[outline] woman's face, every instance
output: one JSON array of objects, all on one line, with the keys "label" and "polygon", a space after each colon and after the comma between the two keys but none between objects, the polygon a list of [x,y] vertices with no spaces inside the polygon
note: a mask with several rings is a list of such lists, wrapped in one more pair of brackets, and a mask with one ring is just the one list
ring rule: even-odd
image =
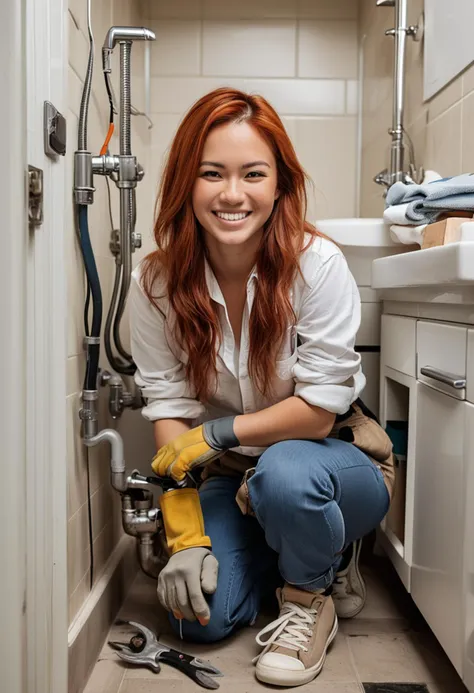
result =
[{"label": "woman's face", "polygon": [[221,245],[240,245],[261,234],[265,223],[271,215],[275,201],[278,197],[276,160],[271,149],[252,126],[246,122],[221,125],[210,132],[205,143],[201,163],[192,194],[192,202],[195,215],[206,233]]}]

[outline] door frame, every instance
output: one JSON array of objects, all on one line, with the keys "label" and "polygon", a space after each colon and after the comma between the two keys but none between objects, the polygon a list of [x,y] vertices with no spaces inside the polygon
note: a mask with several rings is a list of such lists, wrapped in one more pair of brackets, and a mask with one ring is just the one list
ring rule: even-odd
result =
[{"label": "door frame", "polygon": [[6,69],[0,70],[0,92],[4,101],[0,110],[0,131],[7,134],[2,145],[3,164],[0,168],[0,207],[2,211],[2,251],[0,255],[0,322],[2,329],[0,344],[0,375],[3,391],[0,408],[0,466],[4,491],[0,508],[0,542],[4,552],[4,564],[0,578],[0,610],[4,627],[0,628],[0,669],[5,690],[15,693],[25,691],[25,665],[26,629],[25,605],[26,581],[25,548],[26,528],[24,495],[26,471],[26,455],[25,451],[26,423],[24,414],[26,403],[26,379],[24,375],[26,344],[26,328],[25,279],[26,273],[25,172],[26,153],[24,137],[26,130],[24,115],[25,94],[24,82],[25,17],[24,4],[21,0],[0,3],[0,59]]},{"label": "door frame", "polygon": [[43,109],[45,100],[51,101],[62,114],[67,114],[68,43],[67,38],[68,7],[66,0],[26,0],[26,69],[27,151],[28,163],[44,170],[44,223],[31,233],[27,263],[27,418],[28,422],[26,495],[27,499],[27,574],[28,632],[31,636],[28,648],[28,693],[67,693],[68,621],[67,500],[68,496],[67,475],[68,470],[66,405],[67,331],[67,287],[65,261],[65,241],[66,205],[69,201],[65,187],[66,173],[65,156],[52,160],[45,155],[43,137]]},{"label": "door frame", "polygon": [[[5,565],[0,582],[6,585],[0,591],[0,607],[7,627],[0,630],[0,666],[2,681],[9,693],[67,693],[67,651],[68,603],[67,580],[67,493],[66,384],[67,346],[66,333],[66,282],[64,232],[66,195],[64,158],[53,161],[45,156],[43,146],[43,103],[49,99],[63,113],[67,113],[67,6],[65,0],[11,0],[0,4],[0,53],[4,67],[0,75],[0,91],[4,99],[0,113],[1,132],[7,133],[3,145],[4,165],[1,170],[0,201],[4,227],[2,250],[0,254],[0,324],[6,327],[0,340],[1,381],[4,388],[0,423],[3,494],[0,513],[0,533]],[[27,199],[28,163],[44,171],[44,222],[34,230],[27,227]]]}]

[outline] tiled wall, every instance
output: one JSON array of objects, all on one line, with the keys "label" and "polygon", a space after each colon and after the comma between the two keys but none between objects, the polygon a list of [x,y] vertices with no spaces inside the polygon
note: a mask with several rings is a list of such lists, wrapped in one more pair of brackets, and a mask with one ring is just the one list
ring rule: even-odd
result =
[{"label": "tiled wall", "polygon": [[[90,593],[89,526],[86,451],[81,441],[78,413],[85,369],[85,361],[82,343],[84,333],[83,312],[85,297],[83,264],[76,236],[72,204],[73,158],[77,145],[78,116],[89,51],[86,16],[87,0],[71,0],[69,12],[69,36],[68,161],[67,235],[66,263],[68,275],[68,348],[66,405],[68,413],[68,559],[69,619],[71,623]],[[120,506],[118,494],[112,491],[109,480],[109,448],[106,442],[102,447],[90,450],[90,485],[94,558],[94,582],[98,580],[110,555],[122,535]],[[113,24],[142,25],[138,2],[134,0],[93,0],[92,5],[92,25],[95,41],[95,67],[89,117],[89,150],[94,154],[98,154],[108,129],[108,103],[102,74],[100,49],[107,31]],[[102,285],[104,310],[103,323],[109,304],[115,265],[108,246],[110,238],[110,224],[105,180],[96,175],[94,182],[96,189],[94,204],[89,208],[90,233]],[[143,165],[150,147],[151,133],[144,118],[132,118],[132,149]],[[138,190],[138,227],[149,229],[152,207],[147,186],[143,183]],[[105,388],[101,393],[101,406],[100,429],[114,425],[107,415],[107,392]],[[135,75],[143,76],[143,60],[141,47],[132,49],[132,63]],[[142,79],[132,81],[132,104],[143,107]],[[118,191],[113,182],[111,186],[113,218],[117,229],[119,220]],[[118,58],[114,58],[114,87],[118,98]],[[118,139],[115,135],[109,149],[113,154],[119,151]],[[101,365],[107,368],[107,363],[102,353]]]},{"label": "tiled wall", "polygon": [[150,172],[152,180],[157,182],[165,153],[178,124],[186,111],[196,99],[214,88],[227,85],[262,94],[271,102],[283,118],[300,160],[314,182],[314,189],[309,191],[308,219],[351,216],[355,214],[358,56],[357,35],[358,2],[351,0],[243,0],[238,2],[218,0],[142,0],[143,21],[157,32],[157,40],[152,49],[152,115],[154,123]]},{"label": "tiled wall", "polygon": [[[421,165],[445,177],[474,170],[474,65],[466,70],[429,101],[423,103],[423,65],[422,44],[408,39],[406,61],[406,86],[405,127],[414,144],[417,168]],[[380,216],[384,208],[382,188],[372,182],[373,176],[389,164],[390,138],[386,132],[392,121],[392,99],[394,46],[392,38],[384,35],[385,30],[394,26],[394,8],[376,7],[375,0],[361,0],[360,36],[363,47],[364,62],[363,91],[363,131],[361,197],[361,216]],[[408,4],[408,24],[416,24],[423,9],[423,0],[411,0]]]}]

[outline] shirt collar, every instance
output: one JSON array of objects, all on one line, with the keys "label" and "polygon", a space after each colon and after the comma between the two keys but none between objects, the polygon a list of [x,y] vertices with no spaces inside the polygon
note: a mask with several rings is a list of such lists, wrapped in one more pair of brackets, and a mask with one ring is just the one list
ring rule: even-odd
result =
[{"label": "shirt collar", "polygon": [[[205,260],[205,277],[210,297],[215,301],[225,306],[225,301],[220,287],[213,271],[206,257]],[[259,278],[255,264],[251,271],[247,283],[247,288],[251,284],[252,280]]]}]

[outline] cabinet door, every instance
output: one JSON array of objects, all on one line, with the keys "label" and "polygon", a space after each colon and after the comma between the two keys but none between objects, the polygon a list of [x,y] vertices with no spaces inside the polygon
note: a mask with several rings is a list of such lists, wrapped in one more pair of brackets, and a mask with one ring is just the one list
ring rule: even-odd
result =
[{"label": "cabinet door", "polygon": [[466,403],[417,382],[417,422],[415,464],[415,490],[413,542],[412,597],[460,675],[462,675],[463,643],[463,568],[464,514],[464,447]]},{"label": "cabinet door", "polygon": [[465,446],[466,454],[465,511],[464,536],[464,604],[465,655],[463,667],[463,680],[469,691],[474,691],[474,405],[466,403],[466,442]]}]

